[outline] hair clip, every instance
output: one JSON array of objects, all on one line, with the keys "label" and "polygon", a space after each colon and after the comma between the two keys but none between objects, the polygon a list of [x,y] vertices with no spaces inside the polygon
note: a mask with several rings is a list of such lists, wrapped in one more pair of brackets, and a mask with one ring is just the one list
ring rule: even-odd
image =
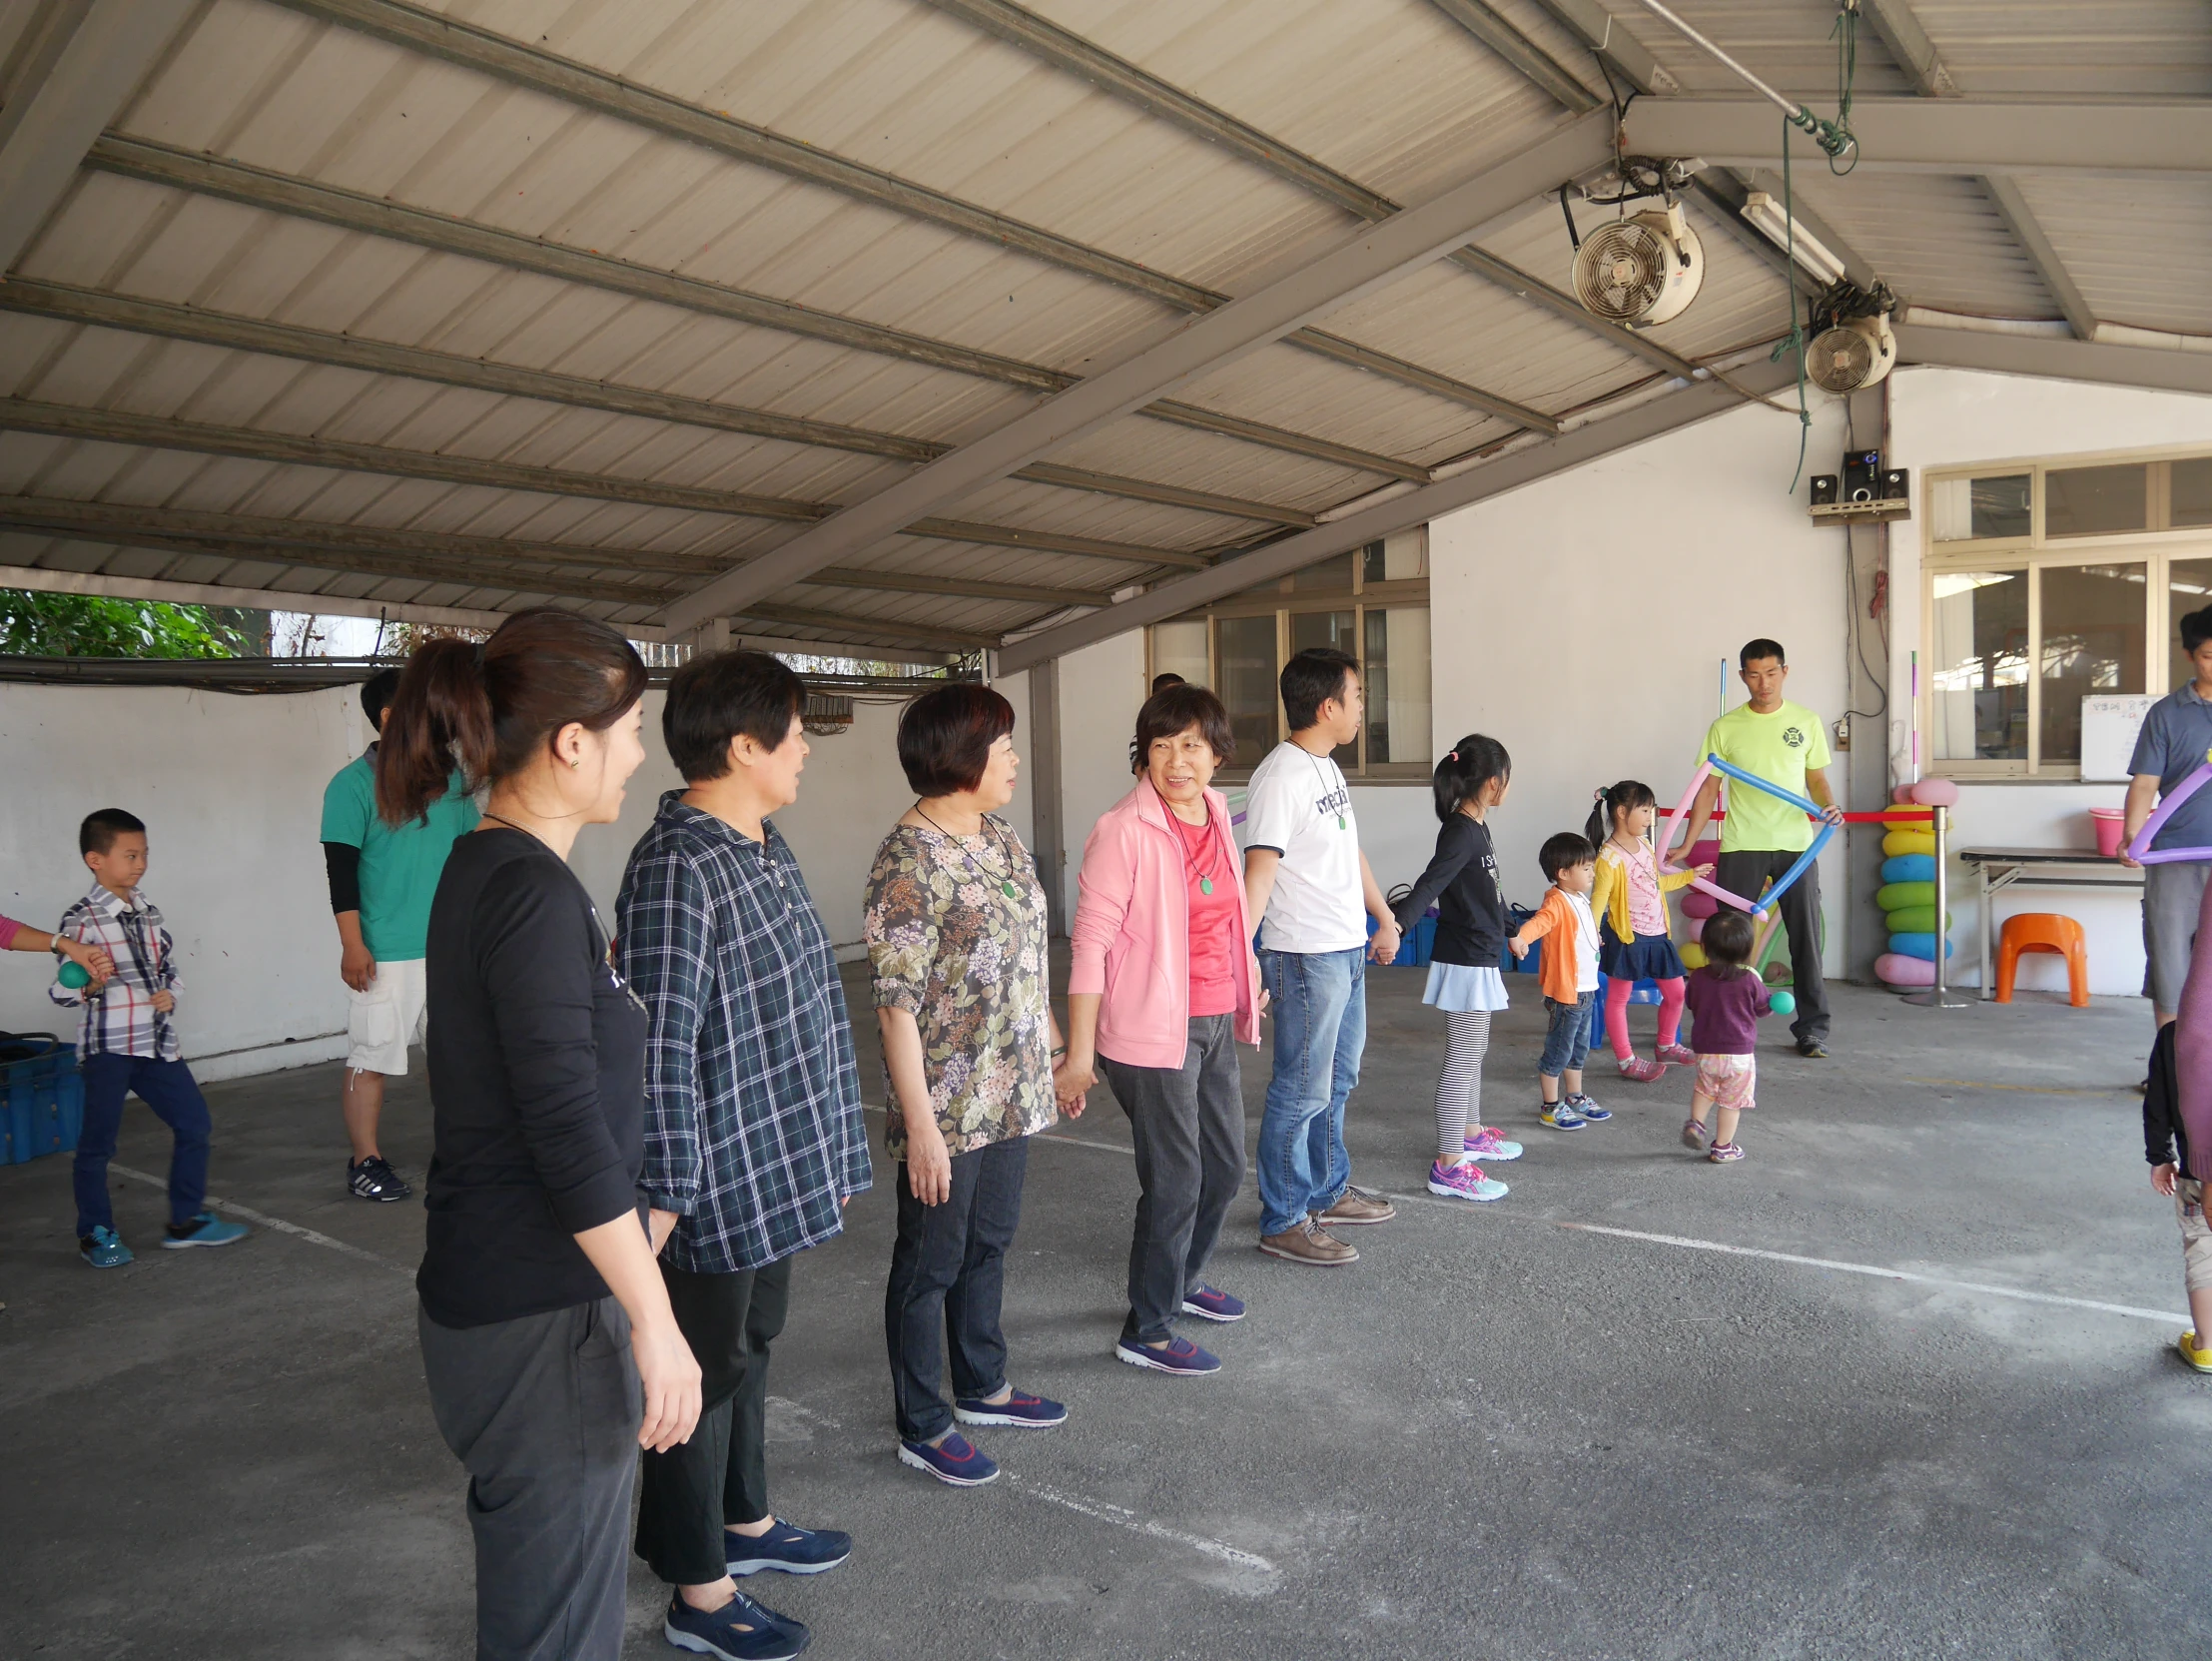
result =
[{"label": "hair clip", "polygon": [[1449,761],[1456,761],[1460,760],[1458,751],[1456,749],[1448,752],[1446,759]]}]

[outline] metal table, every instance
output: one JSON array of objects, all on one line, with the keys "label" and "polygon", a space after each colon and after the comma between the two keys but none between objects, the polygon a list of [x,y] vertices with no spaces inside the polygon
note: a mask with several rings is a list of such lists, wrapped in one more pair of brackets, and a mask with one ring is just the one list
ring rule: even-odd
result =
[{"label": "metal table", "polygon": [[1978,868],[1980,879],[1980,999],[1994,998],[1991,960],[1994,931],[1991,901],[1998,891],[2016,885],[2045,887],[2140,888],[2143,884],[2143,871],[2104,857],[2089,849],[1967,848],[1958,850],[1957,858]]}]

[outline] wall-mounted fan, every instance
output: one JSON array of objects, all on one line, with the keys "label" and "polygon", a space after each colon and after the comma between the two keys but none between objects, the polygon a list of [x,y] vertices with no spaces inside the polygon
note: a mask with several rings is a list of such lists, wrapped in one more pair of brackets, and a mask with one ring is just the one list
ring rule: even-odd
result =
[{"label": "wall-mounted fan", "polygon": [[1619,324],[1648,326],[1662,324],[1680,315],[1697,296],[1705,273],[1702,248],[1696,233],[1687,225],[1679,202],[1607,222],[1582,238],[1574,259],[1573,286],[1578,301],[1594,315]]},{"label": "wall-mounted fan", "polygon": [[1843,320],[1816,334],[1807,349],[1806,368],[1810,380],[1827,392],[1840,395],[1867,389],[1882,382],[1896,362],[1896,344],[1886,313]]}]

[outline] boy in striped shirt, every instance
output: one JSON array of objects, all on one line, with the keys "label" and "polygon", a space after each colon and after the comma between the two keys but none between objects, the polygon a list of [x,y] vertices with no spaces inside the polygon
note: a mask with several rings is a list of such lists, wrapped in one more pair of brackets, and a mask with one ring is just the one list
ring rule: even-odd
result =
[{"label": "boy in striped shirt", "polygon": [[80,826],[80,852],[97,881],[91,891],[66,912],[56,933],[108,953],[114,973],[74,989],[56,980],[48,994],[57,1005],[83,1008],[78,1045],[85,1082],[84,1118],[73,1169],[80,1250],[92,1267],[122,1266],[134,1258],[115,1231],[107,1181],[127,1094],[136,1093],[171,1129],[175,1139],[169,1179],[170,1219],[164,1248],[230,1245],[250,1231],[204,1210],[211,1124],[206,1103],[184,1060],[174,1022],[177,983],[173,941],[158,909],[137,892],[149,860],[144,822],[122,810],[108,807],[88,815]]}]

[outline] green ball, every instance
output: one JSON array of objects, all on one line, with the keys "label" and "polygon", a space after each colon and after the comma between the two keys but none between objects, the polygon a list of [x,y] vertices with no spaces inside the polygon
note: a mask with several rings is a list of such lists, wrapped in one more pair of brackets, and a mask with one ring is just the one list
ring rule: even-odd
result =
[{"label": "green ball", "polygon": [[88,985],[91,978],[87,971],[76,961],[64,961],[57,977],[60,985],[68,989],[77,989]]},{"label": "green ball", "polygon": [[1794,995],[1786,990],[1777,990],[1770,995],[1770,1006],[1773,1013],[1779,1015],[1788,1015],[1794,1012],[1796,1005]]}]

